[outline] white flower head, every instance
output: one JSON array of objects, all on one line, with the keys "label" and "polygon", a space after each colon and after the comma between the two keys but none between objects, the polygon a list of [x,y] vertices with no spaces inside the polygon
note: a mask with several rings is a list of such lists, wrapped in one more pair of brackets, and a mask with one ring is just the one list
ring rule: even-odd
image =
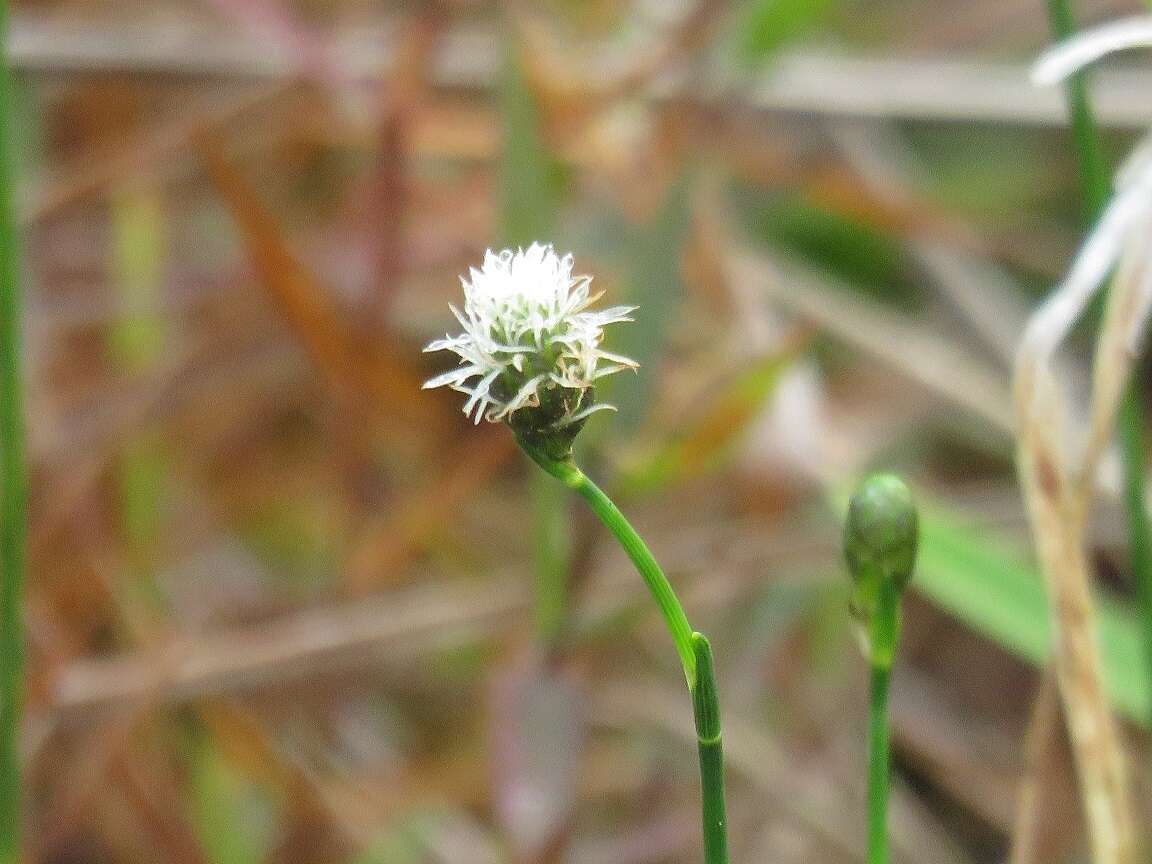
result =
[{"label": "white flower head", "polygon": [[571,428],[593,412],[614,407],[594,400],[592,389],[597,379],[637,364],[630,359],[601,349],[606,324],[629,321],[634,307],[618,306],[596,312],[588,308],[602,295],[590,293],[591,276],[572,275],[572,255],[558,256],[551,245],[533,243],[528,249],[487,251],[481,269],[471,268],[467,278],[461,277],[464,294],[464,310],[449,306],[465,332],[433,341],[424,351],[450,350],[460,358],[457,368],[426,381],[424,389],[445,386],[469,395],[462,410],[476,421],[508,422],[515,427]]}]

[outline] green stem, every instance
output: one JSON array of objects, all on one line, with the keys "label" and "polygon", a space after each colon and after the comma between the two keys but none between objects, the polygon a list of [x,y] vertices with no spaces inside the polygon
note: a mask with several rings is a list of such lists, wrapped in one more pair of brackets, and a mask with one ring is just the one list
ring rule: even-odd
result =
[{"label": "green stem", "polygon": [[696,664],[696,683],[692,690],[695,723],[697,732],[701,785],[702,818],[705,864],[727,864],[728,859],[722,735],[722,731],[712,652],[708,641],[701,633],[693,633],[692,639]]},{"label": "green stem", "polygon": [[680,657],[692,699],[698,743],[705,864],[727,864],[728,860],[723,764],[722,731],[712,652],[708,640],[690,627],[684,610],[670,583],[644,541],[608,496],[568,458],[560,460],[551,458],[539,449],[519,438],[520,445],[531,458],[547,472],[581,495],[604,524],[615,536],[645,581],[664,617]]},{"label": "green stem", "polygon": [[[1149,670],[1152,670],[1152,540],[1148,528],[1149,524],[1144,495],[1145,460],[1143,434],[1144,422],[1138,391],[1134,382],[1129,388],[1121,405],[1119,419],[1121,448],[1124,466],[1123,491],[1126,517],[1128,529],[1131,566],[1139,595],[1143,619],[1144,644]],[[1152,690],[1152,680],[1148,686]]]},{"label": "green stem", "polygon": [[876,665],[872,667],[869,732],[868,811],[868,864],[887,864],[889,857],[887,825],[888,795],[890,775],[889,729],[887,712],[890,672],[890,667]]},{"label": "green stem", "polygon": [[553,647],[565,624],[568,587],[570,539],[563,490],[548,478],[534,471],[529,483],[532,495],[533,538],[535,562],[536,588],[534,594],[536,631],[543,645]]},{"label": "green stem", "polygon": [[11,162],[12,84],[7,55],[7,0],[0,0],[0,864],[16,864],[19,855],[20,793],[19,727],[22,696],[23,654],[22,597],[25,566],[25,543],[27,510],[21,363],[21,306],[17,274],[17,246],[12,194],[13,170]]},{"label": "green stem", "polygon": [[[1107,162],[1091,105],[1084,74],[1079,72],[1067,78],[1065,89],[1078,163],[1084,202],[1089,221],[1093,221],[1105,205],[1110,193],[1110,182]],[[1074,35],[1077,28],[1069,0],[1048,0],[1048,12],[1050,28],[1055,39],[1062,41]]]},{"label": "green stem", "polygon": [[696,679],[696,661],[692,630],[682,606],[670,583],[646,544],[610,498],[571,461],[555,461],[520,442],[523,448],[534,461],[583,497],[600,520],[612,532],[643,578],[662,613],[673,638],[690,688],[694,687]]},{"label": "green stem", "polygon": [[889,864],[889,851],[887,817],[890,780],[890,755],[888,701],[890,676],[898,635],[898,614],[899,594],[887,580],[882,585],[870,625],[871,661],[871,682],[869,728],[868,807],[868,864]]},{"label": "green stem", "polygon": [[[1118,423],[1124,472],[1123,480],[1125,512],[1132,571],[1139,593],[1144,621],[1145,647],[1152,668],[1152,535],[1144,493],[1145,464],[1144,443],[1144,412],[1135,378],[1129,385],[1119,410]],[[1082,190],[1089,221],[1094,221],[1106,205],[1111,189],[1110,175],[1101,135],[1092,110],[1085,77],[1081,72],[1070,77],[1066,85],[1066,94],[1080,173]],[[1076,24],[1069,0],[1048,0],[1050,26],[1056,40],[1064,40],[1075,34]]]}]

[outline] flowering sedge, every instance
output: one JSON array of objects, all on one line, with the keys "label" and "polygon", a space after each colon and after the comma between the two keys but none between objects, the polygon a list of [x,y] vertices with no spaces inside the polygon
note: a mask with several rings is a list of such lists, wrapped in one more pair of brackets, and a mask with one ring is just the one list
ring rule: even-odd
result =
[{"label": "flowering sedge", "polygon": [[595,400],[594,385],[600,378],[637,365],[633,360],[601,349],[606,324],[629,321],[633,307],[617,306],[596,312],[589,308],[602,295],[590,291],[591,276],[572,275],[572,255],[558,256],[551,245],[533,243],[528,249],[488,251],[481,269],[471,268],[468,278],[461,277],[465,300],[463,310],[449,306],[465,332],[431,342],[424,351],[451,351],[459,357],[458,367],[426,381],[425,389],[446,386],[469,395],[462,410],[476,421],[507,422],[528,451],[561,460],[569,454],[574,437],[590,414],[615,407]]},{"label": "flowering sedge", "polygon": [[582,497],[619,542],[648,587],[666,623],[678,653],[691,695],[697,734],[701,784],[701,813],[706,864],[728,864],[721,721],[711,648],[706,638],[692,629],[674,589],[648,547],[613,501],[576,465],[572,444],[589,414],[613,407],[595,400],[594,385],[600,378],[638,365],[630,359],[601,349],[605,325],[631,320],[632,307],[618,306],[599,311],[589,309],[601,295],[590,293],[590,276],[572,276],[572,255],[558,256],[550,245],[533,244],[526,250],[487,251],[483,266],[461,279],[465,296],[464,311],[451,307],[465,332],[431,342],[425,351],[451,351],[460,359],[457,368],[426,381],[425,388],[447,386],[468,395],[463,411],[476,421],[507,422],[524,452],[540,467]]}]

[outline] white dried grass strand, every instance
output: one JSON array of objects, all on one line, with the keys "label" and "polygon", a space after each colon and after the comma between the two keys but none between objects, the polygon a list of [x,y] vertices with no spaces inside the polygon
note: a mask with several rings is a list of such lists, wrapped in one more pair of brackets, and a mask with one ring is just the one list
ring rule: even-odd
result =
[{"label": "white dried grass strand", "polygon": [[1152,279],[1148,245],[1139,238],[1148,238],[1152,232],[1152,210],[1148,210],[1131,226],[1126,250],[1109,291],[1108,303],[1095,354],[1093,373],[1093,389],[1088,440],[1078,470],[1085,487],[1092,483],[1102,454],[1114,432],[1117,412],[1130,378],[1135,361],[1135,346],[1148,318],[1152,293],[1150,286]]},{"label": "white dried grass strand", "polygon": [[1108,54],[1118,51],[1143,47],[1152,47],[1152,15],[1139,15],[1125,18],[1083,32],[1065,41],[1044,53],[1032,68],[1031,77],[1033,83],[1039,86],[1051,85],[1061,81]]}]

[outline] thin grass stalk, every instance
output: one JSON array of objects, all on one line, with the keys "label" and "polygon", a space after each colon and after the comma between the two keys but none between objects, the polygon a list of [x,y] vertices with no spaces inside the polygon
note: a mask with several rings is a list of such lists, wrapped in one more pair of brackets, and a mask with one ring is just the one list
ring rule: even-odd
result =
[{"label": "thin grass stalk", "polygon": [[701,633],[693,633],[693,644],[696,660],[696,683],[692,691],[701,781],[702,823],[705,864],[727,864],[728,859],[722,730],[713,659],[710,643]]},{"label": "thin grass stalk", "polygon": [[[1137,384],[1134,379],[1128,387],[1117,418],[1123,467],[1123,497],[1132,573],[1139,594],[1143,624],[1145,649],[1152,671],[1152,536],[1144,489],[1146,462],[1144,451],[1145,418]],[[1067,80],[1065,88],[1087,221],[1094,222],[1108,201],[1111,190],[1110,171],[1084,73],[1076,73]],[[1048,0],[1050,27],[1054,37],[1062,41],[1074,35],[1077,28],[1069,0]],[[1147,684],[1152,693],[1152,679]]]},{"label": "thin grass stalk", "polygon": [[531,493],[535,576],[534,611],[536,635],[544,647],[553,647],[564,629],[567,618],[568,588],[570,568],[570,535],[564,490],[548,477],[539,472],[533,472],[528,480]]},{"label": "thin grass stalk", "polygon": [[867,787],[867,864],[888,864],[891,856],[887,822],[891,775],[889,716],[888,708],[891,671],[898,647],[901,594],[914,573],[919,542],[919,514],[909,489],[898,476],[876,473],[861,483],[850,500],[843,535],[844,559],[853,582],[851,610],[861,625],[862,642],[870,669]]},{"label": "thin grass stalk", "polygon": [[723,768],[722,727],[712,653],[707,638],[692,630],[684,610],[671,584],[644,541],[610,498],[571,461],[556,461],[521,442],[528,455],[547,472],[581,495],[599,519],[614,535],[646,583],[664,618],[678,652],[692,699],[698,744],[705,864],[728,864],[727,831]]},{"label": "thin grass stalk", "polygon": [[585,473],[574,468],[575,475],[565,482],[583,497],[600,520],[614,535],[646,583],[664,618],[671,633],[690,688],[695,688],[697,676],[696,650],[693,641],[693,632],[680,601],[660,566],[644,541],[611,499]]},{"label": "thin grass stalk", "polygon": [[19,858],[21,795],[19,739],[24,663],[22,598],[25,567],[27,504],[21,358],[21,300],[17,275],[17,239],[13,205],[12,124],[12,80],[7,54],[8,0],[0,0],[0,864],[16,864]]},{"label": "thin grass stalk", "polygon": [[[888,825],[888,805],[891,775],[890,726],[888,709],[891,673],[891,657],[874,657],[871,662],[869,715],[867,788],[868,864],[888,864],[890,859]],[[890,585],[884,585],[872,625],[874,632],[870,642],[875,645],[886,644],[890,639],[894,644],[898,615],[898,595]]]},{"label": "thin grass stalk", "polygon": [[[504,140],[501,169],[500,232],[503,243],[509,247],[525,247],[540,237],[550,236],[560,207],[559,195],[550,175],[551,157],[541,131],[540,111],[526,79],[512,31],[505,46],[505,66],[500,92]],[[567,623],[571,552],[571,531],[563,491],[545,477],[535,474],[529,478],[534,574],[534,621],[536,637],[546,650],[554,649]]]}]

